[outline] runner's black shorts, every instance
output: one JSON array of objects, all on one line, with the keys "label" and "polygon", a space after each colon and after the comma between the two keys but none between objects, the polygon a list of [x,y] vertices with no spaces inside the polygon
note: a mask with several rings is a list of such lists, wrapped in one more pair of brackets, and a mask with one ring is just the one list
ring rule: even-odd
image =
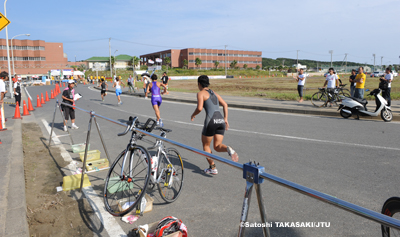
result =
[{"label": "runner's black shorts", "polygon": [[213,117],[207,124],[207,122],[206,120],[203,128],[202,135],[210,137],[211,136],[213,136],[217,134],[221,135],[225,135],[224,134],[226,126],[225,122],[223,118],[217,118]]},{"label": "runner's black shorts", "polygon": [[106,90],[101,90],[101,95],[102,95],[106,93]]},{"label": "runner's black shorts", "polygon": [[71,120],[74,119],[75,119],[75,110],[72,108],[68,106],[65,106],[65,104],[63,110],[64,112],[65,120],[68,120],[70,116]]}]

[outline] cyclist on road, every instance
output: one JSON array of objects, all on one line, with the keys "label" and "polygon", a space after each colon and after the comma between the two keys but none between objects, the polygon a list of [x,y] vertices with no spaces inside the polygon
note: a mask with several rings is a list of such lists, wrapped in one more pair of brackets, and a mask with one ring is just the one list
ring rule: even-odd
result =
[{"label": "cyclist on road", "polygon": [[[326,85],[327,87],[328,97],[330,102],[330,107],[332,107],[332,103],[330,100],[332,97],[333,99],[333,95],[335,92],[336,85],[339,85],[339,81],[337,76],[338,75],[334,74],[334,70],[333,68],[329,68],[329,73],[326,77],[326,79],[323,87],[324,89]],[[328,95],[330,94],[331,96]]]},{"label": "cyclist on road", "polygon": [[104,100],[105,95],[106,97],[106,92],[108,89],[108,84],[103,80],[105,79],[101,79],[101,96],[103,102]]},{"label": "cyclist on road", "polygon": [[156,115],[156,117],[157,125],[162,127],[163,125],[163,123],[160,117],[160,112],[159,108],[162,102],[162,99],[160,91],[160,86],[162,86],[165,90],[166,86],[160,82],[157,82],[157,75],[155,74],[151,75],[152,83],[149,83],[149,89],[152,95],[151,96],[151,103]]},{"label": "cyclist on road", "polygon": [[[238,154],[229,146],[222,144],[225,130],[228,130],[229,126],[228,119],[228,106],[226,102],[217,94],[208,88],[209,84],[209,79],[207,75],[203,75],[198,78],[198,89],[201,91],[197,93],[197,107],[191,116],[191,120],[194,121],[195,116],[199,114],[204,108],[206,112],[206,116],[202,133],[202,138],[203,150],[207,152],[212,153],[210,146],[213,139],[214,139],[214,150],[218,152],[228,152],[228,154],[232,159],[233,161],[237,162],[239,158]],[[211,158],[206,158],[210,166],[209,168],[203,171],[207,174],[211,174],[215,175],[218,174],[215,163]],[[219,109],[219,103],[223,106],[224,115],[223,117]]]},{"label": "cyclist on road", "polygon": [[122,93],[121,84],[125,87],[124,83],[117,77],[114,79],[116,80],[114,84],[112,85],[117,89],[115,90],[118,101],[118,104],[122,105],[122,102],[120,96]]}]

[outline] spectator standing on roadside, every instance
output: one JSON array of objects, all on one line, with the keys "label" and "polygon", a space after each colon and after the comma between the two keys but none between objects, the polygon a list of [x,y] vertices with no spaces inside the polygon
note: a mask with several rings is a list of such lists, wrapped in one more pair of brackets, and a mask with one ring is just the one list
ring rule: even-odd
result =
[{"label": "spectator standing on roadside", "polygon": [[[336,85],[340,85],[339,84],[338,78],[336,74],[334,74],[334,70],[333,68],[329,68],[329,73],[326,77],[326,79],[323,87],[327,86],[327,92],[333,96],[333,95],[335,92]],[[330,102],[330,107],[332,107],[332,102]]]},{"label": "spectator standing on roadside", "polygon": [[[14,89],[15,102],[16,103],[18,102],[19,107],[22,108],[21,101],[21,80],[20,78],[16,80],[13,87]],[[17,78],[16,76],[15,78]]]},{"label": "spectator standing on roadside", "polygon": [[[68,87],[64,89],[62,95],[63,103],[75,106],[75,89],[74,91],[75,81],[73,80],[69,80],[68,83]],[[72,123],[71,127],[72,129],[76,129],[80,128],[75,124],[75,108],[62,104],[62,109],[64,113],[65,118],[64,127],[64,131],[67,131],[67,122],[70,117],[71,119],[71,123]]]},{"label": "spectator standing on roadside", "polygon": [[131,89],[134,93],[135,91],[134,86],[135,88],[135,81],[134,79],[130,74],[128,80],[127,78],[127,82],[129,89],[129,93],[131,93]]},{"label": "spectator standing on roadside", "polygon": [[366,76],[363,72],[363,67],[359,67],[359,71],[355,79],[356,85],[354,96],[356,98],[363,99],[364,97],[364,88],[366,80]]},{"label": "spectator standing on roadside", "polygon": [[354,69],[352,69],[351,74],[349,78],[349,82],[351,83],[350,86],[350,93],[351,97],[355,97],[354,96],[356,85],[355,79],[356,77],[356,70]]},{"label": "spectator standing on roadside", "polygon": [[391,105],[391,98],[390,94],[391,90],[391,83],[393,80],[393,76],[392,72],[390,68],[386,68],[386,73],[384,77],[383,77],[379,79],[385,81],[389,84],[388,85],[387,89],[383,90],[382,93],[383,98],[387,101],[388,104],[386,105],[390,107]]},{"label": "spectator standing on roadside", "polygon": [[303,90],[305,83],[306,77],[303,73],[303,69],[302,68],[299,70],[299,74],[296,79],[296,80],[298,83],[297,89],[299,94],[300,100],[297,102],[302,103],[303,101]]},{"label": "spectator standing on roadside", "polygon": [[167,87],[164,88],[164,90],[163,94],[169,94],[168,90],[167,92],[169,79],[166,73],[165,71],[163,74],[162,80],[161,78],[163,84]]},{"label": "spectator standing on roadside", "polygon": [[[8,73],[4,71],[0,73],[0,98],[1,114],[3,115],[1,115],[4,119],[4,111],[3,104],[5,95],[7,92],[5,82],[6,81],[8,80]],[[0,117],[0,122],[2,122],[1,119]]]}]

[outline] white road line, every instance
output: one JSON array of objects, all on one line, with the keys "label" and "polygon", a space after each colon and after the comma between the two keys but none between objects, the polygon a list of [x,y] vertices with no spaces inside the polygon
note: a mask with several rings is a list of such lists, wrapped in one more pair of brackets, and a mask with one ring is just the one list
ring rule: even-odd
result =
[{"label": "white road line", "polygon": [[26,88],[25,86],[24,88],[26,93],[29,97],[31,101],[32,99],[32,98],[29,93],[27,89]]},{"label": "white road line", "polygon": [[[91,206],[93,210],[96,214],[103,225],[109,236],[117,236],[122,237],[127,236],[121,227],[112,215],[111,215],[105,210],[103,201],[90,185],[89,187],[82,188],[82,190]],[[66,162],[71,162],[68,166],[71,173],[77,168],[70,155],[56,135],[53,130],[53,135],[52,139],[54,143],[60,150],[61,155]],[[42,119],[42,122],[47,130],[50,136],[51,128],[45,119]]]},{"label": "white road line", "polygon": [[[244,130],[234,129],[230,128],[229,131],[239,132],[242,133],[255,134],[273,137],[276,137],[296,140],[300,140],[312,142],[325,143],[341,145],[356,147],[362,147],[376,149],[382,149],[400,151],[400,148],[387,147],[370,145],[362,144],[353,144],[355,143],[350,144],[343,142],[333,141],[327,140],[323,140],[308,138],[291,136],[276,134],[267,133],[259,132]],[[203,124],[199,124],[180,121],[174,120],[163,119],[163,121],[168,121],[176,123],[194,126],[198,126],[202,128]],[[96,103],[102,106],[108,107],[128,114],[132,114],[133,113],[121,109],[99,103]],[[135,113],[137,115],[145,117],[152,117],[152,115],[147,115]]]}]

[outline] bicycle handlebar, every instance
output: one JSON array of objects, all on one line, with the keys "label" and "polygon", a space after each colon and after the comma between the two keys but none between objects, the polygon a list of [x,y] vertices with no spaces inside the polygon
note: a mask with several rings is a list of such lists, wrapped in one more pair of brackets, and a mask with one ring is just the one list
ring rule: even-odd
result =
[{"label": "bicycle handlebar", "polygon": [[137,117],[134,117],[130,116],[129,119],[128,123],[127,121],[127,126],[124,132],[120,133],[118,133],[118,136],[123,136],[127,134],[130,130],[133,130],[131,129],[139,124],[139,122]]}]

